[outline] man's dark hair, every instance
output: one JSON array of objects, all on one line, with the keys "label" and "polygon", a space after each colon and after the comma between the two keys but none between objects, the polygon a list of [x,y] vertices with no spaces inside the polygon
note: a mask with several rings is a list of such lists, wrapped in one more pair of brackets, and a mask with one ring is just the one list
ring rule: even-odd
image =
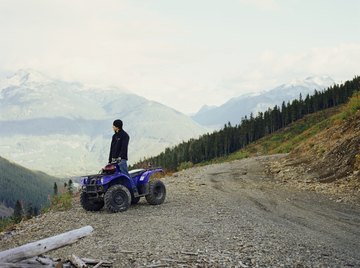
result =
[{"label": "man's dark hair", "polygon": [[118,127],[120,129],[122,129],[123,123],[120,119],[118,119],[113,122],[113,126]]}]

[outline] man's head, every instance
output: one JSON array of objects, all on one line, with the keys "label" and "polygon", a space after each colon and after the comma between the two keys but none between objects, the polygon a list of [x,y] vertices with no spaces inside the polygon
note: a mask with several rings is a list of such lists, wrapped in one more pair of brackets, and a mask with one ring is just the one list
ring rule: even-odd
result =
[{"label": "man's head", "polygon": [[119,119],[118,119],[114,121],[113,124],[113,129],[116,133],[117,132],[121,130],[123,126],[123,122]]}]

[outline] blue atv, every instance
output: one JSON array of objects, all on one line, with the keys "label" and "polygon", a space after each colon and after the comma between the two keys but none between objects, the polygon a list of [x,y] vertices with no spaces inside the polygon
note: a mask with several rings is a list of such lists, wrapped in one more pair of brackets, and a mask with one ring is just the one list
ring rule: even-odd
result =
[{"label": "blue atv", "polygon": [[152,205],[158,205],[164,202],[166,195],[166,188],[162,181],[158,180],[150,180],[151,175],[164,171],[160,168],[148,169],[137,169],[129,171],[130,177],[121,172],[117,163],[112,163],[105,166],[98,174],[81,177],[80,183],[81,187],[80,202],[83,208],[88,211],[99,211],[104,207],[111,212],[121,212],[125,211],[129,208],[130,204],[134,204],[138,203],[141,197],[145,197],[148,203]]}]

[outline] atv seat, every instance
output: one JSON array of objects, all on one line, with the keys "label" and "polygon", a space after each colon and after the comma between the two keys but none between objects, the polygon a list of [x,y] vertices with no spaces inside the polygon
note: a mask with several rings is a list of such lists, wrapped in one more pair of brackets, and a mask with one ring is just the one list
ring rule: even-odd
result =
[{"label": "atv seat", "polygon": [[147,170],[143,169],[135,169],[130,171],[129,170],[130,177],[133,178],[141,174]]}]

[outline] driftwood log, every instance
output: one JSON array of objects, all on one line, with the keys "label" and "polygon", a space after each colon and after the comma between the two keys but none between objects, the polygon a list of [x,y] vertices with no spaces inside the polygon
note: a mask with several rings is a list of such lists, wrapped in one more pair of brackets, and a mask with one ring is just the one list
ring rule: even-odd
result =
[{"label": "driftwood log", "polygon": [[73,254],[72,253],[71,262],[78,268],[86,268],[88,267],[84,261],[80,258],[77,256]]},{"label": "driftwood log", "polygon": [[55,266],[56,262],[52,261],[50,258],[40,257],[34,257],[34,258],[23,260],[19,262],[13,263],[0,263],[0,268],[40,268],[38,267],[45,268],[52,268]]},{"label": "driftwood log", "polygon": [[4,251],[0,252],[0,263],[13,263],[18,262],[22,260],[34,257],[55,249],[71,244],[77,241],[77,240],[90,234],[94,229],[90,226],[87,226],[77,229],[64,233],[41,240],[26,244],[22,246]]}]

